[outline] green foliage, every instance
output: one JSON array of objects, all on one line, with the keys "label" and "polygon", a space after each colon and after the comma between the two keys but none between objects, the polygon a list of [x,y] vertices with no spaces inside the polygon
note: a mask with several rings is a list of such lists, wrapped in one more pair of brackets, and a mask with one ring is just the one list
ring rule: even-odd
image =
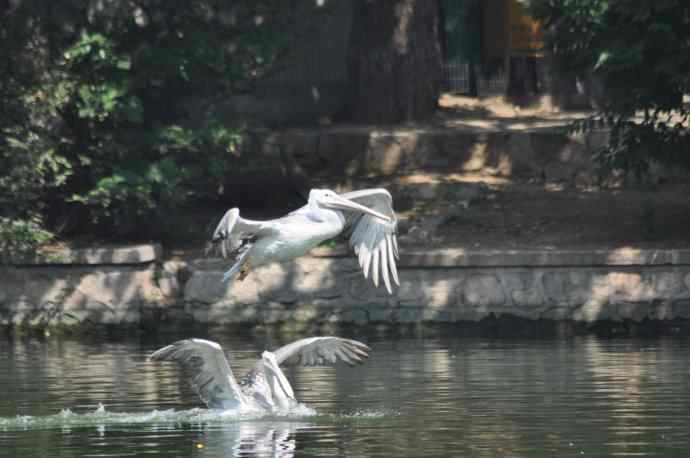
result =
[{"label": "green foliage", "polygon": [[15,255],[26,255],[37,246],[52,239],[53,234],[44,227],[42,215],[53,201],[56,190],[65,185],[72,172],[72,167],[69,161],[56,151],[60,143],[53,138],[48,121],[54,115],[55,107],[42,101],[43,94],[30,84],[25,88],[14,86],[10,79],[2,88],[2,95],[11,94],[15,97],[7,97],[5,105],[0,105],[0,258],[7,259]]},{"label": "green foliage", "polygon": [[653,160],[673,164],[690,165],[690,158],[687,153],[690,142],[687,126],[689,112],[683,102],[683,95],[690,90],[690,3],[684,0],[657,0],[653,2],[639,2],[632,0],[530,0],[532,15],[544,22],[547,42],[552,53],[557,70],[562,74],[574,76],[599,86],[598,114],[592,119],[578,125],[585,130],[602,123],[611,129],[609,143],[598,154],[599,163],[606,168],[619,168],[643,174]]},{"label": "green foliage", "polygon": [[36,246],[50,241],[53,237],[52,233],[43,229],[42,221],[36,217],[17,219],[13,219],[5,217],[0,217],[0,260],[5,261],[18,259],[32,254]]},{"label": "green foliage", "polygon": [[35,232],[35,244],[47,241],[45,226],[68,233],[95,231],[113,237],[156,237],[172,212],[218,192],[236,154],[242,149],[246,121],[239,119],[222,124],[210,119],[198,119],[193,106],[201,101],[214,101],[248,88],[275,68],[293,40],[295,10],[291,3],[274,0],[239,0],[231,3],[208,0],[150,0],[101,2],[24,0],[15,4],[0,21],[0,146],[0,215],[3,219],[0,241],[3,247],[28,246],[26,237],[15,234]]}]

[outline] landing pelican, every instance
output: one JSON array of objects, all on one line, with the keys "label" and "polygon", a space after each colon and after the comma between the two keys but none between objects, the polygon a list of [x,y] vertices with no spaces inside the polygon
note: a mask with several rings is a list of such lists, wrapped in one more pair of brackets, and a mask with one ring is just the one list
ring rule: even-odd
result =
[{"label": "landing pelican", "polygon": [[390,193],[384,189],[366,189],[337,195],[334,191],[323,189],[310,190],[308,204],[280,218],[266,221],[252,221],[240,217],[238,207],[227,211],[213,233],[212,244],[220,245],[222,257],[234,256],[234,263],[224,276],[224,280],[232,279],[239,273],[238,279],[243,280],[252,268],[272,262],[282,262],[304,255],[324,241],[342,234],[349,237],[349,243],[357,256],[365,278],[368,278],[371,269],[373,284],[379,287],[379,272],[388,292],[392,295],[391,278],[399,286],[396,262],[399,258],[397,240],[397,220],[394,212]]},{"label": "landing pelican", "polygon": [[367,345],[354,340],[330,336],[305,338],[279,348],[273,352],[265,351],[249,372],[237,382],[220,345],[215,342],[196,338],[181,340],[155,351],[148,359],[157,361],[168,360],[175,361],[192,372],[191,385],[200,398],[209,408],[220,409],[278,411],[297,406],[293,390],[279,365],[320,366],[334,364],[339,361],[352,365],[363,362],[368,356],[370,349]]}]

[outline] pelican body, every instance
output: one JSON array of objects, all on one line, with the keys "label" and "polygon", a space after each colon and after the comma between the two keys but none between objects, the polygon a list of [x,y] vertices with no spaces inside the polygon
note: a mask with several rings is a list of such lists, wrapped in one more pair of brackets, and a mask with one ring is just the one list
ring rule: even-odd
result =
[{"label": "pelican body", "polygon": [[334,364],[339,361],[352,365],[362,362],[368,358],[369,347],[359,341],[335,337],[312,337],[293,342],[272,352],[265,350],[249,372],[237,382],[219,343],[197,338],[181,340],[155,351],[148,359],[157,361],[166,360],[175,361],[192,372],[191,385],[200,398],[209,408],[257,411],[284,411],[294,407],[298,404],[291,386],[280,366],[289,365],[320,366]]},{"label": "pelican body", "polygon": [[280,218],[264,221],[247,220],[241,217],[238,208],[228,209],[213,233],[212,243],[220,246],[223,257],[234,257],[234,263],[224,275],[224,280],[230,280],[239,274],[238,279],[243,280],[252,268],[274,262],[285,262],[304,255],[323,242],[342,234],[349,237],[350,244],[358,256],[360,266],[366,279],[371,269],[373,283],[378,286],[380,272],[388,292],[392,294],[391,279],[399,285],[396,263],[398,256],[397,237],[397,221],[392,205],[392,196],[384,189],[369,189],[340,194],[324,189],[314,189],[310,191],[308,204]]}]

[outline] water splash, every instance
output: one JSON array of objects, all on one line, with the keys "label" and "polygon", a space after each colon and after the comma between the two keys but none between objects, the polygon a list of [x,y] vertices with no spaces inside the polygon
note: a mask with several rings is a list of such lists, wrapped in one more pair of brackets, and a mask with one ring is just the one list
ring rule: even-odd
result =
[{"label": "water splash", "polygon": [[197,408],[179,411],[174,409],[140,412],[110,412],[100,402],[94,411],[83,413],[76,413],[68,408],[63,409],[57,414],[45,416],[39,416],[17,415],[16,417],[0,418],[0,431],[57,428],[65,428],[85,426],[100,426],[124,424],[193,424],[234,422],[244,420],[297,420],[311,417],[316,415],[315,410],[303,405],[299,405],[292,409],[275,413],[270,413],[251,411],[216,410]]},{"label": "water splash", "polygon": [[381,419],[400,415],[400,412],[368,411],[364,410],[338,414],[318,414],[314,409],[302,404],[288,410],[269,413],[252,411],[218,410],[198,408],[183,410],[168,409],[143,412],[116,412],[108,411],[103,404],[99,403],[96,409],[90,412],[76,413],[67,407],[55,415],[39,416],[18,415],[14,417],[0,417],[0,431],[82,427],[93,426],[99,428],[112,425],[132,425],[140,424],[161,426],[166,425],[170,426],[232,423],[245,421],[250,422],[264,421],[269,422],[287,422],[307,420],[311,423],[360,421]]},{"label": "water splash", "polygon": [[394,416],[399,416],[401,412],[395,411],[397,412],[375,411],[369,411],[361,410],[346,414],[340,415],[341,418],[351,418],[355,419],[360,418],[380,418]]},{"label": "water splash", "polygon": [[344,422],[364,420],[375,420],[400,416],[400,411],[376,411],[358,410],[350,413],[334,414],[330,415],[329,418],[335,421]]}]

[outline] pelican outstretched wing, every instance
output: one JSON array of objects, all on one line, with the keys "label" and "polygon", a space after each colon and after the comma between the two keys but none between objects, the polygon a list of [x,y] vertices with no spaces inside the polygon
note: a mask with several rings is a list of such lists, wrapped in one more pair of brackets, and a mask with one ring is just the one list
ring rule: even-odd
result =
[{"label": "pelican outstretched wing", "polygon": [[365,278],[367,278],[371,270],[374,285],[378,287],[379,283],[379,271],[389,293],[392,294],[391,279],[399,286],[399,282],[396,261],[399,257],[397,239],[397,220],[392,203],[392,197],[386,189],[378,188],[355,191],[342,194],[340,196],[353,201],[377,211],[389,217],[391,221],[385,221],[370,215],[358,213],[349,213],[345,215],[347,219],[346,233],[349,237],[349,243],[353,248],[357,256]]},{"label": "pelican outstretched wing", "polygon": [[370,349],[367,345],[355,340],[330,336],[328,337],[314,337],[302,339],[281,347],[273,352],[275,354],[278,364],[287,365],[321,366],[335,364],[338,360],[351,365],[362,362],[368,358]]},{"label": "pelican outstretched wing", "polygon": [[191,385],[200,398],[210,408],[221,408],[225,409],[239,407],[244,401],[244,397],[235,379],[220,345],[211,341],[193,338],[175,342],[154,352],[148,359],[160,361],[171,360],[179,363],[192,374]]}]

